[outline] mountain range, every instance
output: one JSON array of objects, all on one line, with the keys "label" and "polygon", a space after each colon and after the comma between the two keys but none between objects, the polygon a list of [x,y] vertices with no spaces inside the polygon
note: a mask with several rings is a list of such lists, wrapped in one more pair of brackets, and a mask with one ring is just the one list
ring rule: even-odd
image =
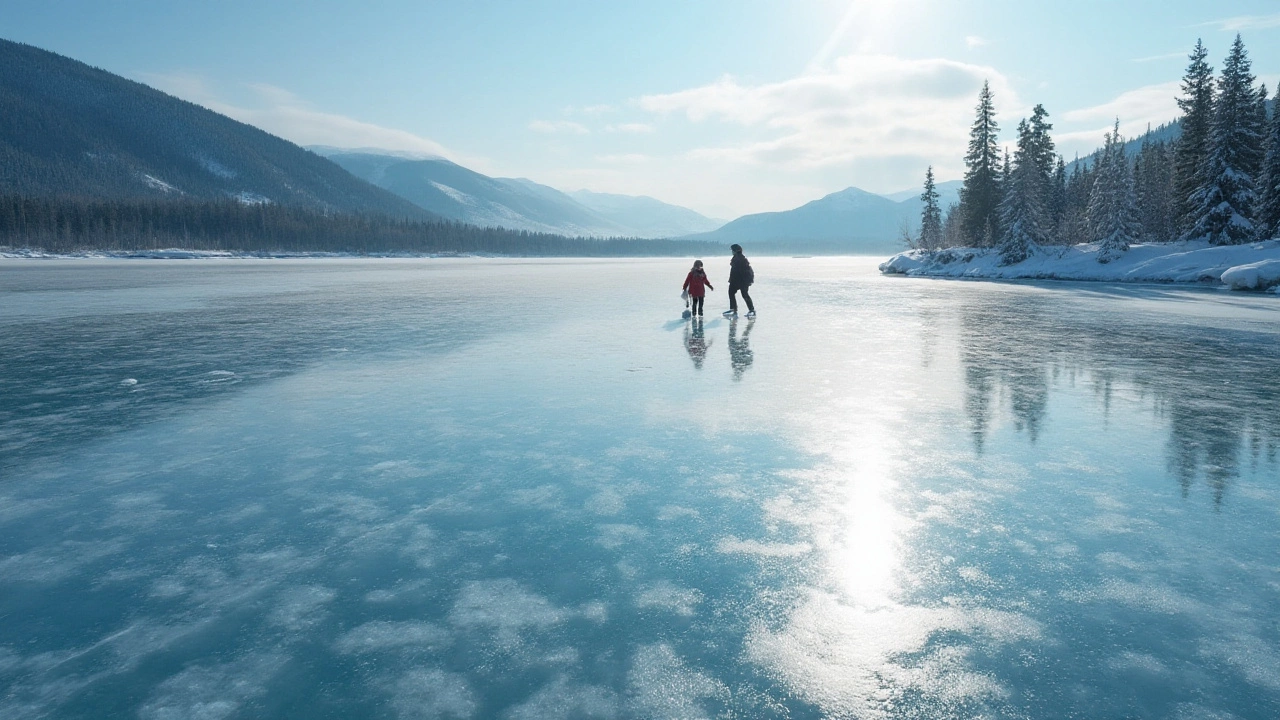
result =
[{"label": "mountain range", "polygon": [[[749,214],[726,223],[650,197],[560,190],[526,179],[490,177],[440,157],[405,157],[383,150],[305,149],[258,129],[138,83],[31,46],[0,39],[0,195],[111,200],[165,199],[234,200],[247,205],[270,203],[319,211],[418,219],[446,219],[474,225],[574,236],[674,238],[751,245],[753,252],[880,253],[898,250],[901,227],[918,225],[921,207],[918,189],[880,195],[850,187],[787,211]],[[937,184],[944,210],[958,199],[960,180]],[[1152,138],[1170,139],[1181,129],[1176,122],[1153,131]],[[1133,151],[1142,138],[1128,142]]]},{"label": "mountain range", "polygon": [[[751,244],[756,252],[791,252],[853,254],[893,252],[901,249],[899,234],[904,222],[913,227],[918,224],[922,207],[919,192],[905,191],[895,194],[906,199],[897,200],[850,187],[788,211],[752,214],[738,218],[711,232],[688,236],[692,239],[729,243]],[[941,207],[945,209],[958,198],[961,181],[938,183]]]},{"label": "mountain range", "polygon": [[327,212],[369,213],[428,220],[433,215],[393,194],[357,178],[326,159],[261,130],[143,85],[57,54],[15,42],[0,41],[0,194],[130,200],[143,198],[234,199],[247,204],[269,202]]},{"label": "mountain range", "polygon": [[440,157],[408,158],[379,151],[353,151],[315,145],[310,149],[328,158],[352,174],[442,217],[477,225],[590,237],[672,237],[707,231],[723,224],[685,208],[664,203],[651,197],[605,194],[582,190],[570,194],[526,179],[489,177]]},{"label": "mountain range", "polygon": [[[529,180],[489,177],[440,157],[409,158],[374,150],[360,151],[314,146],[310,149],[327,157],[356,176],[396,194],[439,216],[472,224],[572,235],[595,236],[677,237],[726,243],[751,243],[756,251],[836,253],[888,252],[898,249],[898,235],[903,222],[918,223],[921,206],[918,190],[905,190],[886,197],[851,187],[791,210],[747,215],[727,223],[707,218],[689,209],[664,203],[650,197],[607,194],[581,190],[567,193]],[[958,200],[960,180],[937,184],[943,209]]]}]

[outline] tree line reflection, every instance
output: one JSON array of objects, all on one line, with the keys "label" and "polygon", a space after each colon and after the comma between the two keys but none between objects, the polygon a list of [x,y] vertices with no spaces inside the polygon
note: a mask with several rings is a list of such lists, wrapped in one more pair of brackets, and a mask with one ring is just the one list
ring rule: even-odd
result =
[{"label": "tree line reflection", "polygon": [[[963,403],[975,452],[982,454],[997,416],[1006,410],[1016,430],[1034,444],[1040,436],[1049,413],[1050,390],[1055,380],[1070,382],[1078,378],[1091,384],[1104,418],[1110,418],[1112,397],[1118,386],[1132,387],[1170,427],[1165,449],[1167,469],[1186,497],[1197,482],[1204,481],[1217,505],[1247,465],[1275,465],[1280,451],[1280,373],[1276,369],[1276,335],[1213,328],[1198,324],[1156,324],[1118,317],[1097,325],[1095,313],[1069,313],[1056,306],[1051,296],[1017,298],[1016,307],[987,303],[959,306],[959,353],[965,385]],[[926,328],[937,322],[935,317],[924,320]],[[932,362],[932,350],[922,360]]]}]

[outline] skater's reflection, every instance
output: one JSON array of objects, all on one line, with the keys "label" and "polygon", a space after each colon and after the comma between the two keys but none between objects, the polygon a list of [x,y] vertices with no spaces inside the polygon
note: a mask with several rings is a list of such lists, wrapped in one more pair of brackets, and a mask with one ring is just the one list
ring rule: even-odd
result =
[{"label": "skater's reflection", "polygon": [[702,316],[695,316],[685,325],[684,334],[685,347],[696,369],[701,369],[711,342],[705,336]]},{"label": "skater's reflection", "polygon": [[730,358],[735,381],[741,380],[743,374],[753,361],[753,353],[749,344],[749,336],[754,324],[754,318],[747,318],[741,337],[738,336],[738,317],[733,317],[730,322],[729,337],[728,341]]}]

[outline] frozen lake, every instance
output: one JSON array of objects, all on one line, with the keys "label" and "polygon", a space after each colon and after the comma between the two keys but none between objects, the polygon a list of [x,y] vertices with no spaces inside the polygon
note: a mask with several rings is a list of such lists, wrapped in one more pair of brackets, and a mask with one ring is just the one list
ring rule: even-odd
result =
[{"label": "frozen lake", "polygon": [[[875,259],[755,259],[758,320],[723,320],[724,292],[711,295],[703,324],[679,320],[686,260],[0,261],[0,717],[6,718],[903,718],[1277,718],[1280,708],[1280,309],[1277,298],[1165,287],[957,282],[879,276]],[[708,271],[720,290],[728,260],[714,258]]]}]

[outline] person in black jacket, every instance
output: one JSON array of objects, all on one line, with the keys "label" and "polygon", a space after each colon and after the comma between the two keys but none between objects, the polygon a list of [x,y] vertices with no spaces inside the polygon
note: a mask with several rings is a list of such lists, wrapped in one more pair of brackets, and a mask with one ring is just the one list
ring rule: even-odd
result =
[{"label": "person in black jacket", "polygon": [[736,294],[740,291],[748,310],[747,317],[755,317],[754,305],[748,293],[748,289],[754,280],[754,273],[748,260],[743,254],[741,246],[734,243],[731,247],[733,254],[731,261],[731,270],[729,280],[729,295],[730,309],[724,312],[724,316],[737,316],[737,310]]}]

